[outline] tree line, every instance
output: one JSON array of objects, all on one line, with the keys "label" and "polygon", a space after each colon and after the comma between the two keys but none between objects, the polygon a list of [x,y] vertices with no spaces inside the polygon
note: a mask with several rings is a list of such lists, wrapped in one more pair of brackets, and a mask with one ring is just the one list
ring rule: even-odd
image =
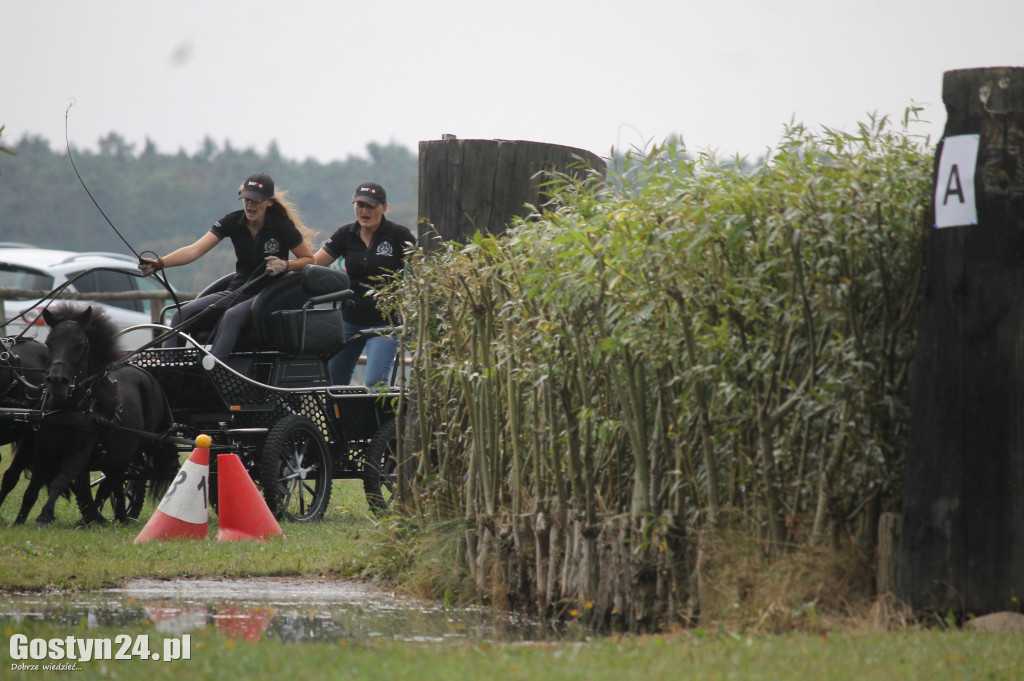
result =
[{"label": "tree line", "polygon": [[[149,139],[140,150],[114,131],[99,140],[97,151],[76,148],[54,149],[42,136],[26,134],[15,143],[5,137],[0,179],[0,240],[78,251],[109,251],[132,255],[125,241],[137,252],[152,251],[162,255],[201,236],[221,216],[240,207],[235,197],[238,186],[248,174],[261,171],[270,174],[279,189],[287,189],[313,231],[314,251],[339,226],[352,221],[351,195],[357,183],[371,179],[382,183],[389,192],[389,218],[414,229],[417,209],[418,153],[395,143],[367,143],[366,154],[328,163],[308,159],[301,161],[282,157],[274,141],[264,153],[217,144],[208,137],[196,152],[160,153]],[[195,291],[234,268],[231,248],[222,246],[192,265],[171,271],[171,284],[184,291]],[[93,206],[90,192],[103,212]]]}]

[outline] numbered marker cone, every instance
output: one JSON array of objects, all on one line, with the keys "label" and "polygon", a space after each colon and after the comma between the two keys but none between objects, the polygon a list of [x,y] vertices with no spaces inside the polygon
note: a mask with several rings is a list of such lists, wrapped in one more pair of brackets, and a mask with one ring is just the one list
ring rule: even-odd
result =
[{"label": "numbered marker cone", "polygon": [[222,454],[217,457],[218,475],[219,528],[217,538],[220,542],[246,539],[264,540],[268,535],[284,535],[283,531],[236,454]]},{"label": "numbered marker cone", "polygon": [[209,449],[211,438],[207,435],[201,435],[196,438],[196,446],[189,458],[181,468],[157,509],[134,541],[140,543],[155,539],[206,538],[208,534],[208,507]]}]

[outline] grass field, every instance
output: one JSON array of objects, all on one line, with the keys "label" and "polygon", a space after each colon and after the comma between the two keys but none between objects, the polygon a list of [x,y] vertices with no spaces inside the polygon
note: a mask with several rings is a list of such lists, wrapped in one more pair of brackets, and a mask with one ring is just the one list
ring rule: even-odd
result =
[{"label": "grass field", "polygon": [[[790,679],[798,681],[889,679],[1021,680],[1024,666],[1024,641],[1022,637],[910,626],[894,631],[833,631],[825,633],[775,636],[695,630],[650,636],[615,636],[546,644],[500,644],[488,642],[426,643],[383,641],[371,645],[342,639],[334,643],[285,643],[267,638],[257,643],[225,637],[210,626],[190,634],[190,659],[170,661],[116,660],[13,660],[12,636],[46,640],[149,635],[151,650],[162,650],[164,635],[148,624],[130,632],[9,620],[1,623],[0,678],[37,678],[44,663],[76,664],[75,679],[303,679],[542,679]],[[293,576],[363,577],[375,573],[384,529],[367,513],[359,483],[337,482],[332,507],[322,523],[284,525],[287,538],[260,542],[217,542],[216,516],[211,515],[208,540],[158,541],[137,545],[132,542],[145,522],[77,529],[77,512],[71,502],[59,502],[57,523],[49,527],[8,527],[20,501],[19,488],[0,511],[0,590],[100,589],[134,577],[218,577]],[[36,672],[19,664],[41,665]],[[143,519],[153,511],[148,504]]]},{"label": "grass field", "polygon": [[[687,633],[642,637],[612,637],[572,643],[521,645],[479,643],[448,643],[438,644],[383,642],[371,645],[323,644],[285,644],[266,640],[256,643],[222,637],[207,629],[191,636],[190,659],[169,661],[111,660],[77,662],[76,679],[281,679],[392,679],[397,680],[568,679],[620,681],[624,679],[657,679],[831,681],[898,680],[902,681],[981,680],[1017,681],[1021,678],[1022,644],[1019,636],[941,631],[908,631],[896,634],[752,637]],[[0,678],[33,678],[33,671],[12,669],[12,665],[43,662],[11,660],[8,640],[14,631],[7,629],[0,658]],[[45,626],[20,626],[18,632],[30,638],[68,637],[68,630]],[[125,632],[79,631],[74,636],[110,639]],[[162,648],[162,637],[153,635],[149,644],[155,651]]]},{"label": "grass field", "polygon": [[80,516],[72,501],[58,501],[55,524],[38,528],[34,522],[41,500],[25,526],[10,527],[21,500],[22,482],[0,509],[0,589],[95,589],[112,586],[130,578],[215,576],[226,577],[324,575],[342,576],[360,573],[373,565],[373,536],[377,534],[377,522],[369,516],[360,481],[335,481],[331,507],[322,523],[284,525],[285,539],[274,537],[262,542],[217,542],[217,514],[211,513],[207,540],[153,541],[141,544],[133,543],[155,506],[148,500],[139,521],[124,525],[112,523],[84,528],[76,527]]}]

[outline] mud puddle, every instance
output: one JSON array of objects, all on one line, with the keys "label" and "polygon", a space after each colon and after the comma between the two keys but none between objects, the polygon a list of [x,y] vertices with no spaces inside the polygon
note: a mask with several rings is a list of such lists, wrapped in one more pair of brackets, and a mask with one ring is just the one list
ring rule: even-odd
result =
[{"label": "mud puddle", "polygon": [[204,579],[196,580],[133,580],[119,588],[93,592],[9,593],[0,601],[0,626],[32,619],[74,627],[109,627],[132,630],[151,626],[166,634],[175,636],[210,627],[226,636],[251,640],[312,641],[347,643],[384,639],[414,641],[438,641],[461,639],[516,642],[564,639],[574,633],[534,619],[484,608],[450,608],[388,592],[371,585],[347,581],[296,579],[260,579],[230,580]]}]

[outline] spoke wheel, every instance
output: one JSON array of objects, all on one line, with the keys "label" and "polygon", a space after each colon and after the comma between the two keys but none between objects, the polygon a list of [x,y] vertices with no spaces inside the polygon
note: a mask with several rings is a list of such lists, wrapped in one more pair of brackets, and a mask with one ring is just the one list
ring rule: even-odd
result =
[{"label": "spoke wheel", "polygon": [[131,479],[126,482],[124,489],[125,513],[129,518],[135,520],[139,518],[144,504],[147,486],[147,481],[144,479]]},{"label": "spoke wheel", "polygon": [[267,436],[262,452],[260,476],[266,502],[276,518],[294,521],[309,521],[321,519],[328,507],[332,488],[332,472],[323,435],[312,421],[305,416],[291,415],[277,423]]},{"label": "spoke wheel", "polygon": [[[146,469],[138,464],[133,464],[129,469],[124,480],[121,485],[121,490],[123,498],[123,506],[122,511],[129,520],[137,520],[143,509],[147,487],[147,481],[145,477]],[[115,495],[110,495],[97,506],[96,510],[101,516],[109,501],[110,511],[114,518],[118,517],[118,511],[114,507],[117,502]],[[99,487],[106,476],[102,475],[91,483],[91,487]]]},{"label": "spoke wheel", "polygon": [[393,416],[382,424],[365,450],[362,465],[362,477],[367,503],[372,511],[379,514],[388,510],[397,492],[397,479],[398,471],[396,451],[397,442],[396,433],[396,422]]}]

